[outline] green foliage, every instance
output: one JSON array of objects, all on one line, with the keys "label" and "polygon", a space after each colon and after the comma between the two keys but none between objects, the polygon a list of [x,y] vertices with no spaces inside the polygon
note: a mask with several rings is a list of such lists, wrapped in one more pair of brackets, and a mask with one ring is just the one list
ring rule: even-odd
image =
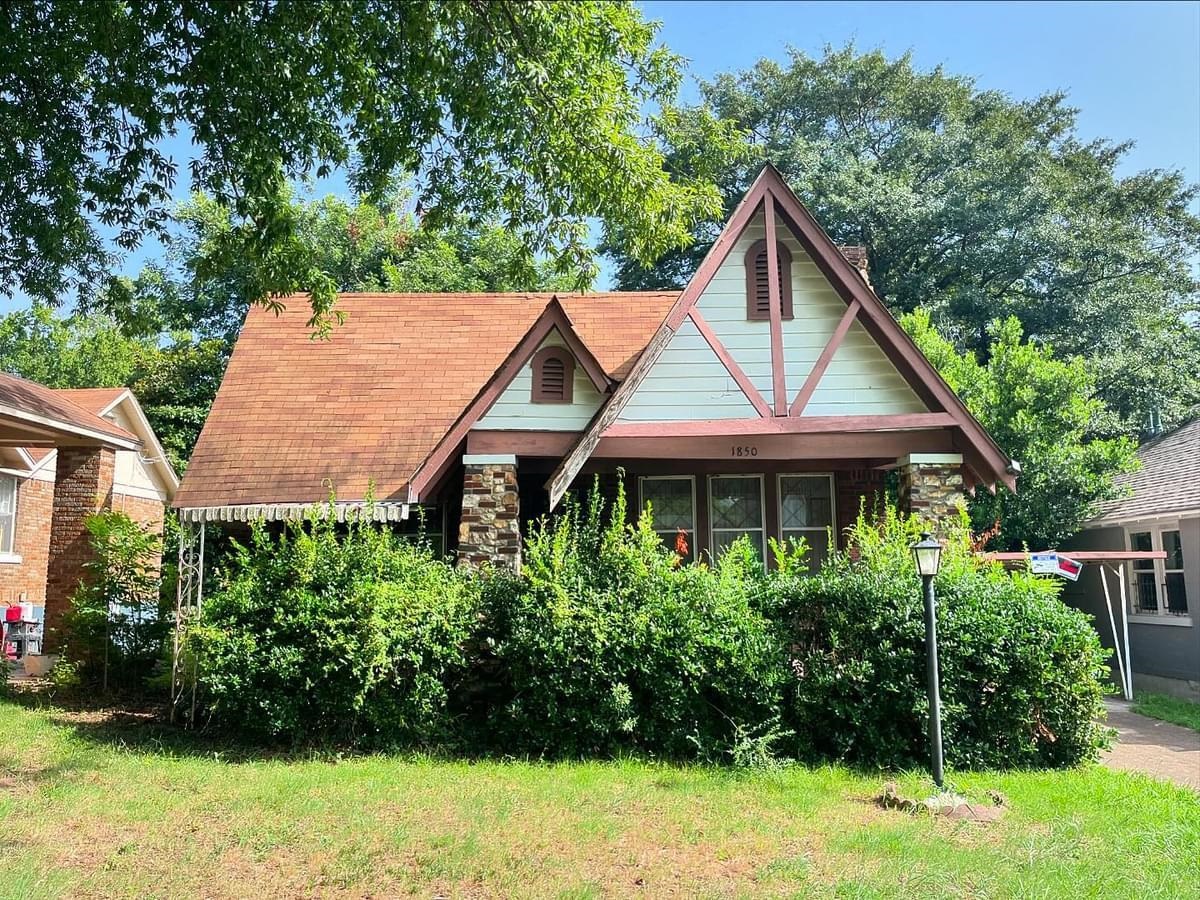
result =
[{"label": "green foliage", "polygon": [[[936,583],[944,742],[947,764],[961,769],[1072,765],[1094,757],[1104,743],[1102,685],[1107,655],[1087,617],[1058,601],[1058,586],[1049,580],[979,562],[971,553],[969,534],[964,526],[949,537]],[[923,765],[928,758],[923,596],[909,548],[921,526],[917,519],[901,517],[890,506],[876,523],[860,518],[848,534],[854,554],[837,554],[814,576],[779,579],[772,587],[792,660],[785,721],[798,734],[797,749],[801,757],[842,759],[873,766]]]},{"label": "green foliage", "polygon": [[436,745],[450,738],[456,730],[450,695],[467,670],[467,652],[480,610],[480,583],[435,557],[426,543],[406,540],[361,518],[344,525],[316,510],[305,522],[291,522],[277,534],[256,523],[248,546],[235,545],[225,582],[206,600],[203,624],[187,635],[188,647],[200,660],[199,686],[210,713],[216,722],[259,736],[295,740],[324,738],[378,747],[399,743]]},{"label": "green foliage", "polygon": [[560,518],[534,529],[527,542],[521,582],[492,604],[490,625],[506,685],[493,716],[493,730],[506,749],[571,756],[637,751],[674,757],[729,758],[741,747],[739,758],[746,756],[749,738],[774,739],[757,731],[777,711],[782,657],[767,620],[754,599],[761,586],[761,566],[747,540],[725,553],[718,566],[683,565],[655,534],[648,513],[627,526],[624,495],[620,493],[607,515],[596,489],[583,507],[572,504]]},{"label": "green foliage", "polygon": [[978,532],[1000,521],[999,545],[1004,549],[1057,547],[1096,514],[1099,502],[1119,496],[1113,477],[1137,468],[1136,447],[1128,437],[1109,437],[1110,414],[1098,394],[1090,369],[1082,358],[1056,359],[1051,347],[1023,341],[1021,325],[1014,316],[989,325],[990,341],[982,365],[972,351],[961,354],[933,328],[928,312],[919,310],[901,318],[901,324],[1001,447],[1022,465],[1016,495],[999,485],[995,495],[980,490],[970,501],[972,520]]},{"label": "green foliage", "polygon": [[587,241],[589,217],[622,230],[634,255],[645,261],[688,240],[694,220],[714,214],[720,201],[712,185],[685,175],[668,177],[660,150],[645,137],[646,109],[669,104],[681,78],[681,60],[655,43],[656,29],[630,3],[394,3],[386,1],[241,4],[232,10],[227,2],[67,3],[22,0],[9,5],[0,24],[0,78],[7,87],[0,102],[0,194],[10,199],[0,214],[0,284],[51,302],[72,284],[95,284],[107,263],[101,225],[125,251],[164,227],[179,163],[165,152],[171,138],[189,138],[198,155],[190,161],[191,184],[234,212],[236,226],[221,237],[215,256],[247,265],[256,298],[311,290],[316,320],[328,315],[336,290],[328,274],[310,266],[284,186],[289,182],[349,168],[353,189],[378,201],[397,170],[416,174],[423,217],[436,231],[464,212],[473,222],[499,218],[533,250],[549,252],[560,270],[586,279],[595,268]]},{"label": "green foliage", "polygon": [[132,689],[140,689],[162,655],[164,640],[171,622],[160,600],[158,568],[162,549],[160,537],[121,511],[107,511],[90,516],[86,523],[95,557],[85,565],[87,576],[72,598],[72,606],[64,620],[64,655],[70,662],[71,672],[83,682]]},{"label": "green foliage", "polygon": [[[836,242],[868,246],[872,285],[897,314],[925,307],[958,349],[987,353],[990,322],[1015,316],[1031,338],[1088,359],[1096,372],[1099,395],[1117,414],[1122,432],[1137,433],[1156,413],[1168,428],[1200,404],[1200,333],[1191,322],[1200,302],[1191,262],[1200,251],[1200,218],[1195,213],[1196,189],[1177,171],[1148,170],[1124,177],[1117,173],[1132,144],[1083,140],[1077,133],[1078,113],[1059,92],[1020,101],[938,68],[920,71],[908,54],[891,60],[879,51],[860,53],[851,45],[813,57],[793,49],[784,63],[763,59],[747,71],[723,74],[701,85],[702,105],[676,110],[661,135],[673,167],[697,166],[721,186],[728,213],[757,169],[746,157],[773,162]],[[650,270],[616,241],[607,246],[618,262],[618,282],[623,288],[679,286],[695,269],[725,216],[718,215],[697,226],[694,246],[666,255]],[[738,150],[707,122],[715,116],[746,137],[748,147]]]},{"label": "green foliage", "polygon": [[1134,698],[1133,711],[1143,715],[1185,727],[1200,732],[1200,704],[1196,701],[1168,695],[1144,692],[1138,692]]}]

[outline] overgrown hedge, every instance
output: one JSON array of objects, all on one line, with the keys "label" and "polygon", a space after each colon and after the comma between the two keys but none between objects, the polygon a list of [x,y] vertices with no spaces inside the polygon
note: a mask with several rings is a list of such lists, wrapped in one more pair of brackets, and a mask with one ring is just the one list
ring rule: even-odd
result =
[{"label": "overgrown hedge", "polygon": [[[712,566],[683,564],[654,534],[648,515],[627,526],[623,495],[607,512],[595,491],[589,503],[572,508],[528,537],[522,576],[459,571],[424,547],[367,524],[338,525],[316,516],[274,535],[261,525],[227,563],[224,580],[205,606],[205,624],[188,638],[198,660],[204,713],[214,724],[294,742],[323,738],[356,745],[421,747],[541,756],[607,756],[624,752],[740,762],[775,754],[815,760],[831,758],[889,768],[921,763],[926,758],[923,624],[919,585],[907,548],[919,526],[888,509],[876,525],[861,519],[850,533],[851,552],[834,555],[818,573],[804,572],[803,548],[773,546],[779,564],[766,572],[745,541]],[[972,556],[965,531],[951,539],[937,584],[947,762],[958,767],[1066,766],[1095,756],[1105,737],[1100,718],[1105,653],[1086,618],[1060,603],[1054,582],[981,564]]]}]

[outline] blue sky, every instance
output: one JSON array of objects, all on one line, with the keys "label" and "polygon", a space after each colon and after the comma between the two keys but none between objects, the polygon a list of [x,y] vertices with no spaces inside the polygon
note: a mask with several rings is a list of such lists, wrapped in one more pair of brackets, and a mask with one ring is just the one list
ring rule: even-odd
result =
[{"label": "blue sky", "polygon": [[[1079,126],[1081,137],[1136,141],[1121,167],[1123,175],[1149,168],[1182,169],[1192,183],[1200,180],[1200,3],[929,3],[689,2],[670,0],[641,4],[648,18],[662,21],[661,41],[689,60],[685,99],[697,98],[696,80],[749,67],[762,57],[784,59],[788,45],[818,55],[826,44],[840,46],[851,40],[862,50],[881,48],[892,56],[911,50],[920,68],[942,65],[950,72],[974,77],[981,88],[997,89],[1022,99],[1060,88],[1068,93],[1070,103],[1080,109]],[[131,274],[160,251],[157,243],[149,243],[127,258],[123,269]],[[335,176],[326,183],[334,190],[344,189],[345,179]],[[597,287],[609,287],[609,270],[605,267]],[[0,300],[0,312],[21,302]],[[179,139],[176,153],[187,154],[187,144]],[[182,197],[189,190],[185,178],[177,193]],[[180,158],[180,171],[187,172],[186,160]]]}]

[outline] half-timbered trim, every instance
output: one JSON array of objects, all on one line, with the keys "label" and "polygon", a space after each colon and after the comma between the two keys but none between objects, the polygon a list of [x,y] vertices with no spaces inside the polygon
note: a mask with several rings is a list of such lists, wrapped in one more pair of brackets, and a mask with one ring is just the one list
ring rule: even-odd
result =
[{"label": "half-timbered trim", "polygon": [[910,431],[953,427],[956,423],[954,417],[946,413],[852,416],[773,417],[765,421],[758,419],[722,419],[673,422],[617,423],[604,430],[603,437],[720,436],[741,436],[763,434],[794,434]]},{"label": "half-timbered trim", "polygon": [[861,306],[860,302],[856,299],[851,301],[829,341],[818,358],[789,410],[790,416],[800,416],[824,375],[836,352],[856,319]]},{"label": "half-timbered trim", "polygon": [[699,332],[761,417],[770,417],[771,410],[762,395],[716,335],[698,309],[692,308],[688,315]]},{"label": "half-timbered trim", "polygon": [[[780,245],[776,233],[776,221],[773,196],[768,191],[763,202],[765,222],[768,282],[770,305],[770,337],[774,412],[777,417],[787,415],[787,397],[783,343],[783,300],[780,281]],[[788,258],[787,293],[790,307],[791,291],[790,252]]]}]

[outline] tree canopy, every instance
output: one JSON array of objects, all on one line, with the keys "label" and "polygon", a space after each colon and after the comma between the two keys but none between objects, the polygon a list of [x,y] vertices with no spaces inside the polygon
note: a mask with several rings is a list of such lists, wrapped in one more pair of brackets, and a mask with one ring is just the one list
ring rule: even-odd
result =
[{"label": "tree canopy", "polygon": [[631,256],[646,261],[687,241],[696,220],[718,214],[721,198],[711,182],[678,172],[670,176],[646,123],[646,110],[670,102],[681,78],[681,59],[655,43],[655,30],[630,3],[443,2],[223,0],[107,0],[90,3],[13,0],[0,22],[0,269],[2,289],[54,304],[71,288],[91,294],[109,269],[109,240],[125,251],[167,228],[180,162],[168,154],[168,141],[191,139],[196,154],[189,166],[190,185],[229,211],[231,227],[217,236],[212,256],[234,259],[252,275],[255,297],[311,290],[316,319],[327,313],[334,299],[333,281],[295,256],[298,227],[286,185],[299,179],[347,169],[353,190],[378,203],[396,172],[412,173],[423,222],[436,231],[464,217],[469,227],[493,220],[518,233],[528,250],[548,254],[558,270],[585,281],[594,271],[587,219],[595,216],[608,231],[619,230]]},{"label": "tree canopy", "polygon": [[[232,213],[211,198],[199,194],[178,208],[164,259],[147,265],[135,279],[116,279],[74,314],[63,317],[45,304],[0,317],[0,369],[55,387],[132,387],[177,470],[184,467],[214,399],[240,326],[260,284],[254,269],[222,254],[210,255],[233,224]],[[554,290],[565,282],[549,263],[528,265],[528,251],[517,235],[493,223],[473,226],[458,218],[439,230],[420,226],[415,217],[400,210],[404,193],[391,193],[392,201],[383,207],[331,197],[314,200],[289,199],[288,215],[298,224],[290,253],[305,266],[327,274],[335,290],[426,291]]]},{"label": "tree canopy", "polygon": [[1059,546],[1096,514],[1100,502],[1120,496],[1113,477],[1137,468],[1136,443],[1128,437],[1109,437],[1111,410],[1098,398],[1095,381],[1083,358],[1056,358],[1053,347],[1023,342],[1022,327],[1015,315],[989,323],[986,362],[980,362],[973,350],[961,353],[933,327],[928,311],[922,310],[901,316],[901,324],[999,445],[1022,465],[1017,494],[1000,485],[994,495],[979,489],[969,503],[973,528],[980,534],[1000,523],[994,543],[1005,550],[1041,549]]},{"label": "tree canopy", "polygon": [[[1101,397],[1118,413],[1113,425],[1134,434],[1153,418],[1169,426],[1200,404],[1200,333],[1194,323],[1200,300],[1191,264],[1200,250],[1200,220],[1190,208],[1198,193],[1178,172],[1154,170],[1121,177],[1116,170],[1131,144],[1083,140],[1077,134],[1077,113],[1059,92],[1024,101],[977,88],[970,78],[915,67],[908,55],[889,60],[882,52],[858,53],[851,45],[813,58],[793,49],[786,64],[764,59],[748,71],[720,75],[702,86],[702,104],[662,117],[670,170],[713,172],[724,193],[727,211],[745,190],[761,159],[772,161],[837,242],[867,245],[872,285],[897,314],[923,307],[959,351],[991,352],[993,319],[1017,318],[1028,340],[1050,342],[1062,353],[1087,357]],[[649,269],[620,243],[609,244],[624,289],[680,285],[692,273],[724,219],[716,215],[698,226],[692,247],[668,253]],[[747,146],[734,154],[708,123],[715,114],[747,136]]]}]

